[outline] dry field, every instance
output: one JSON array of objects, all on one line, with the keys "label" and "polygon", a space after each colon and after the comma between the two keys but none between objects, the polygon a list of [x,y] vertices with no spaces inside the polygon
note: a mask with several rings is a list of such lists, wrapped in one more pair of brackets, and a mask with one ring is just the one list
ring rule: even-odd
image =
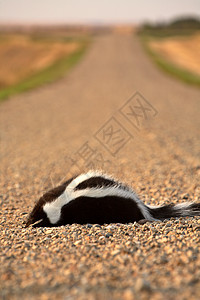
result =
[{"label": "dry field", "polygon": [[31,39],[31,37],[26,35],[19,35],[15,34],[17,35],[12,35],[1,37],[0,42],[0,89],[17,83],[29,76],[51,65],[56,61],[61,58],[71,53],[76,50],[79,46],[78,42],[72,41],[66,43],[58,41],[51,41],[51,42],[40,39],[39,41]]},{"label": "dry field", "polygon": [[167,38],[163,40],[155,40],[150,42],[150,47],[162,57],[175,64],[193,73],[200,75],[200,33],[187,37],[179,37]]}]

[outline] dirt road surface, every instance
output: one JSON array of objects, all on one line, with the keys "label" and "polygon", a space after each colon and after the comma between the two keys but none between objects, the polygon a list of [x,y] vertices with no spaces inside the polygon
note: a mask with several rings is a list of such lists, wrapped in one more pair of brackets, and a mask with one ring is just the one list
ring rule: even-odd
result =
[{"label": "dirt road surface", "polygon": [[75,224],[56,228],[24,228],[23,223],[38,197],[46,190],[79,169],[86,170],[94,166],[114,175],[132,186],[145,203],[154,204],[166,202],[200,201],[200,93],[199,89],[185,85],[168,77],[156,68],[145,54],[137,38],[130,35],[113,34],[96,37],[82,60],[67,77],[52,84],[10,99],[0,104],[1,146],[1,193],[1,225],[0,248],[1,264],[0,273],[1,299],[141,299],[199,299],[200,295],[200,217],[173,219],[161,223],[131,224],[115,224],[102,226],[90,224],[82,225]]}]

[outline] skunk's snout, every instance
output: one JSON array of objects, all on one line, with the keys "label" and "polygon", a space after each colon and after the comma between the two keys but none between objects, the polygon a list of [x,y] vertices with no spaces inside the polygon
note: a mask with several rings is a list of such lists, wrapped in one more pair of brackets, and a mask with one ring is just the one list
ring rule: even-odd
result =
[{"label": "skunk's snout", "polygon": [[23,224],[26,228],[27,221],[24,220],[22,223],[22,226]]},{"label": "skunk's snout", "polygon": [[23,224],[25,225],[25,229],[26,228],[32,224],[30,223],[32,223],[30,219],[28,219],[28,220],[23,222]]}]

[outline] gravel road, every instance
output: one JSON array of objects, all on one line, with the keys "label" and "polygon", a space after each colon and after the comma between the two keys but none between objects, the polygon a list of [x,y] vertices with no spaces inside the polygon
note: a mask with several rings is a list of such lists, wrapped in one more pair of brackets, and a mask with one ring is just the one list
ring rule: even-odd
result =
[{"label": "gravel road", "polygon": [[200,218],[180,218],[157,223],[135,224],[112,224],[101,226],[93,224],[63,226],[59,228],[24,228],[23,223],[35,202],[42,193],[79,170],[87,170],[93,167],[102,169],[132,186],[144,202],[150,204],[190,201],[200,201],[200,93],[199,89],[184,84],[167,76],[155,67],[143,51],[137,38],[130,35],[111,34],[96,37],[82,60],[66,78],[3,102],[0,106],[1,146],[1,180],[0,185],[1,221],[0,251],[1,260],[0,277],[1,299],[92,299],[125,299],[200,299],[200,252],[199,248],[200,228]]}]

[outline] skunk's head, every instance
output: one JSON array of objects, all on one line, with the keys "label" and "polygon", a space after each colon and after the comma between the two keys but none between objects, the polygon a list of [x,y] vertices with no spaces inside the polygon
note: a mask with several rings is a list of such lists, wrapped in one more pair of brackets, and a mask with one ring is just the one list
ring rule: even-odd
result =
[{"label": "skunk's head", "polygon": [[34,227],[36,227],[51,226],[51,225],[47,216],[43,209],[43,205],[40,204],[39,201],[38,202],[30,214],[27,221],[25,225],[25,227],[27,227],[31,225]]},{"label": "skunk's head", "polygon": [[25,227],[27,227],[31,225],[34,227],[42,227],[46,226],[48,227],[55,226],[55,224],[52,224],[49,219],[46,213],[43,208],[45,204],[52,202],[58,198],[64,191],[66,187],[66,184],[63,184],[51,190],[46,193],[39,199],[29,216],[26,222]]}]

